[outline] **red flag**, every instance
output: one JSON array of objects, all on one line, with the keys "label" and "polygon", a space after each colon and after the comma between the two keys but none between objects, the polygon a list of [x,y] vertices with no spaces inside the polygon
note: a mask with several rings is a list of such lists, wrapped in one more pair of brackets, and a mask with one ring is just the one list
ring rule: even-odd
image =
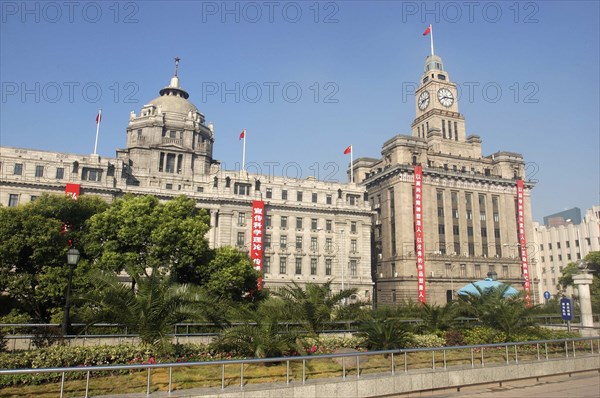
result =
[{"label": "red flag", "polygon": [[96,118],[96,123],[99,124],[101,120],[101,111],[99,111]]},{"label": "red flag", "polygon": [[245,128],[240,134],[239,137],[240,140],[245,138],[246,130]]},{"label": "red flag", "polygon": [[431,31],[431,23],[424,32],[423,35],[424,36],[428,35]]},{"label": "red flag", "polygon": [[352,145],[348,146],[344,151],[344,154],[350,154],[352,151]]}]

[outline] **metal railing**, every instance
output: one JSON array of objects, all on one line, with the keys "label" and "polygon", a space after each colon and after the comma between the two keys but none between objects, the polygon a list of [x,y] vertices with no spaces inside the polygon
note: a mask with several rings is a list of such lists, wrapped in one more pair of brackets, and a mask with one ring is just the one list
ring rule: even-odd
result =
[{"label": "metal railing", "polygon": [[[470,368],[483,367],[492,363],[497,364],[498,355],[490,356],[487,363],[485,353],[494,350],[503,352],[501,364],[506,365],[522,363],[527,346],[530,349],[529,356],[533,355],[533,361],[550,361],[550,354],[558,355],[562,358],[574,358],[578,356],[600,356],[600,336],[553,340],[545,340],[521,342],[428,348],[400,349],[391,350],[302,356],[255,359],[220,360],[204,362],[189,362],[80,367],[68,367],[25,369],[8,369],[0,370],[0,376],[48,373],[60,373],[60,397],[64,397],[66,373],[86,373],[85,397],[89,397],[91,374],[95,372],[127,370],[146,370],[146,396],[151,394],[152,369],[168,369],[168,393],[173,392],[173,369],[213,366],[219,366],[221,370],[221,390],[226,389],[226,379],[225,366],[240,365],[239,378],[239,387],[243,391],[245,383],[244,375],[245,365],[282,363],[286,364],[285,382],[288,386],[291,381],[291,364],[302,362],[302,372],[301,381],[304,386],[307,379],[307,361],[323,359],[341,359],[341,378],[345,381],[348,375],[347,368],[355,367],[356,380],[361,378],[361,357],[382,356],[389,359],[389,370],[384,373],[395,375],[399,356],[403,372],[418,368],[410,360],[410,353],[431,353],[431,360],[425,369],[448,369],[449,359],[447,353],[451,351],[468,350],[470,354]],[[356,358],[352,365],[345,358]],[[442,358],[436,357],[436,352],[441,352]],[[423,363],[423,358],[419,358],[419,363]],[[536,351],[530,351],[534,345]],[[469,359],[465,365],[469,368]],[[576,350],[579,343],[579,354]],[[519,351],[521,346],[521,358]]]}]

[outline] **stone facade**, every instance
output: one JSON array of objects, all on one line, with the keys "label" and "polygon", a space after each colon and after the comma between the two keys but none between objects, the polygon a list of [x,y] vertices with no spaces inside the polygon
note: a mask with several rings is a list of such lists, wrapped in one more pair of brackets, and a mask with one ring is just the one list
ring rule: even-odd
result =
[{"label": "stone facade", "polygon": [[[417,274],[415,250],[415,225],[413,204],[414,172],[416,164],[423,167],[423,195],[422,204],[427,302],[442,304],[456,298],[456,290],[468,283],[487,277],[488,272],[495,272],[500,280],[521,289],[523,283],[516,207],[517,179],[525,179],[525,164],[521,153],[499,152],[482,157],[480,136],[466,134],[465,120],[458,110],[456,83],[451,82],[439,56],[433,55],[427,58],[421,83],[415,94],[417,116],[411,125],[412,135],[398,135],[383,143],[381,158],[358,158],[352,164],[356,181],[366,187],[371,205],[376,214],[373,222],[375,299],[377,304],[392,304],[407,300],[417,301]],[[527,238],[533,241],[530,193],[534,183],[525,181],[525,230]],[[535,282],[534,267],[530,265],[530,281]]]},{"label": "stone facade", "polygon": [[126,148],[117,150],[116,158],[106,158],[96,155],[80,155],[21,148],[0,147],[0,204],[11,207],[32,200],[44,193],[64,194],[66,183],[80,184],[81,194],[99,195],[109,202],[127,193],[139,195],[150,194],[165,200],[182,194],[195,199],[198,207],[206,209],[210,212],[211,228],[207,237],[212,248],[229,245],[248,251],[251,235],[251,208],[253,200],[264,200],[266,218],[264,260],[264,287],[276,288],[294,281],[301,285],[307,282],[322,283],[333,279],[333,289],[358,288],[356,300],[371,301],[373,286],[371,274],[371,209],[364,186],[319,181],[313,178],[297,179],[222,169],[212,155],[215,140],[213,126],[205,123],[205,116],[188,100],[189,94],[180,86],[177,70],[169,85],[161,90],[160,95],[143,107],[138,115],[132,111],[127,129]]}]

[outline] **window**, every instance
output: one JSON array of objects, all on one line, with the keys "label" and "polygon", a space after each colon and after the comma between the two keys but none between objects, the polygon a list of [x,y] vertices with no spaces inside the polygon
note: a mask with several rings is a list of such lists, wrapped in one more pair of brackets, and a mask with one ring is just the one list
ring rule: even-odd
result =
[{"label": "window", "polygon": [[316,193],[312,193],[312,201],[313,203],[317,203],[318,199],[318,194]]},{"label": "window", "polygon": [[301,217],[296,217],[296,229],[300,229],[300,231],[303,227],[303,218]]},{"label": "window", "polygon": [[487,229],[486,227],[482,227],[481,230],[481,237],[487,237]]},{"label": "window", "polygon": [[287,228],[288,224],[287,226],[287,216],[281,216],[280,221],[280,227],[283,228]]},{"label": "window", "polygon": [[281,235],[280,238],[280,248],[282,249],[286,249],[287,247],[287,235]]},{"label": "window", "polygon": [[356,253],[357,251],[357,241],[356,239],[352,239],[351,242],[351,251],[352,253]]},{"label": "window", "polygon": [[445,228],[444,224],[439,224],[438,227],[438,233],[441,235],[445,234]]},{"label": "window", "polygon": [[473,236],[473,227],[469,226],[467,228],[467,235],[469,236]]},{"label": "window", "polygon": [[476,278],[481,278],[481,266],[477,264],[474,267],[474,273]]},{"label": "window", "polygon": [[166,189],[168,190],[172,190],[173,188],[173,184],[171,183],[167,183],[165,186]]},{"label": "window", "polygon": [[558,261],[562,261],[562,256],[560,253],[558,256]]},{"label": "window", "polygon": [[494,236],[496,239],[500,239],[500,230],[499,228],[495,228],[494,231]]},{"label": "window", "polygon": [[466,277],[466,264],[460,264],[460,276],[462,277]]},{"label": "window", "polygon": [[325,262],[325,274],[329,276],[332,275],[332,260],[330,259],[326,259]]},{"label": "window", "polygon": [[570,260],[572,259],[572,257],[570,253],[567,254],[567,259]]},{"label": "window", "polygon": [[485,212],[480,212],[480,221],[486,221],[486,216]]},{"label": "window", "polygon": [[327,232],[331,232],[332,230],[332,220],[326,220],[326,230]]},{"label": "window", "polygon": [[472,220],[473,216],[472,214],[472,210],[466,210],[466,219],[468,220]]},{"label": "window", "polygon": [[82,177],[81,175],[82,180],[93,181],[97,181],[95,182],[101,181],[102,171],[101,169],[90,168],[84,167],[82,170]]},{"label": "window", "polygon": [[317,230],[318,226],[318,219],[314,218],[312,219],[311,220],[311,229],[313,230]]},{"label": "window", "polygon": [[33,201],[37,200],[39,196],[33,195],[31,195],[30,200],[30,201],[34,202]]},{"label": "window", "polygon": [[43,177],[44,171],[44,166],[40,165],[36,165],[35,172],[35,177]]},{"label": "window", "polygon": [[226,188],[230,188],[231,179],[228,175],[225,179],[225,186]]},{"label": "window", "polygon": [[267,199],[271,199],[272,197],[272,188],[266,188],[266,197]]},{"label": "window", "polygon": [[333,247],[333,243],[332,238],[326,238],[325,250],[328,251],[332,251]]},{"label": "window", "polygon": [[552,248],[552,243],[549,243],[548,246],[551,251],[553,247]]},{"label": "window", "polygon": [[56,179],[63,179],[64,177],[64,168],[60,167],[56,169]]},{"label": "window", "polygon": [[301,275],[302,273],[302,259],[301,257],[297,257],[295,260],[295,274],[297,275]]},{"label": "window", "polygon": [[281,199],[283,200],[287,200],[287,190],[282,190],[281,195]]},{"label": "window", "polygon": [[356,234],[357,232],[357,223],[354,221],[352,221],[351,224],[350,232],[353,234]]},{"label": "window", "polygon": [[396,265],[395,263],[391,263],[391,275],[392,277],[396,277],[397,275],[396,269]]},{"label": "window", "polygon": [[331,205],[332,203],[332,196],[333,195],[329,194],[327,195],[326,196],[326,204]]},{"label": "window", "polygon": [[[167,153],[166,155],[166,159],[165,172],[170,173],[174,173],[175,171],[175,163],[176,155],[174,154]],[[162,161],[161,163],[162,166]],[[161,159],[162,160],[162,156]]]},{"label": "window", "polygon": [[313,251],[317,251],[318,247],[318,242],[317,237],[311,237],[310,250]]},{"label": "window", "polygon": [[453,225],[453,235],[459,235],[459,226],[457,225]]},{"label": "window", "polygon": [[285,257],[281,257],[280,260],[279,269],[279,273],[282,274],[286,274],[287,262],[287,258]]},{"label": "window", "polygon": [[21,163],[16,163],[14,166],[13,174],[16,175],[22,175],[23,169],[23,164]]},{"label": "window", "polygon": [[458,205],[458,193],[453,191],[452,193],[451,191],[451,199],[452,207],[457,207]]},{"label": "window", "polygon": [[238,232],[237,235],[237,245],[240,246],[244,246],[245,242],[245,232]]},{"label": "window", "polygon": [[244,226],[246,221],[246,214],[243,212],[239,212],[238,215],[238,226]]},{"label": "window", "polygon": [[316,275],[317,273],[317,258],[311,258],[310,267],[310,274],[312,275]]},{"label": "window", "polygon": [[452,214],[453,212],[453,217],[454,219],[458,219],[459,217],[459,213],[458,209],[453,209]]},{"label": "window", "polygon": [[586,243],[589,247],[591,244],[591,239],[588,237],[586,237],[585,239],[586,241]]},{"label": "window", "polygon": [[499,223],[499,213],[494,212],[493,215],[493,219],[495,223]]},{"label": "window", "polygon": [[250,195],[251,188],[251,184],[235,183],[234,186],[234,192],[235,194],[247,196]]},{"label": "window", "polygon": [[577,240],[579,239],[575,240],[575,246],[578,247],[579,247],[579,240]]},{"label": "window", "polygon": [[268,256],[267,256],[263,258],[263,273],[269,273],[272,271],[270,270],[271,258]]},{"label": "window", "polygon": [[303,245],[303,237],[301,236],[297,236],[296,239],[296,245],[295,245],[297,250],[301,250]]},{"label": "window", "polygon": [[264,237],[263,243],[265,248],[271,248],[271,235],[269,234],[265,234]]},{"label": "window", "polygon": [[503,265],[502,268],[502,274],[503,278],[509,278],[509,267],[507,265]]},{"label": "window", "polygon": [[562,243],[558,242],[556,244],[557,249],[561,249],[561,244]]},{"label": "window", "polygon": [[566,248],[570,248],[570,241],[566,241],[565,244],[566,242]]},{"label": "window", "polygon": [[352,277],[356,277],[357,275],[357,260],[350,260],[350,274]]},{"label": "window", "polygon": [[19,199],[19,195],[17,194],[10,194],[9,197],[8,207],[14,207],[18,205]]},{"label": "window", "polygon": [[297,191],[297,201],[301,202],[303,199],[303,192],[301,191]]},{"label": "window", "polygon": [[271,215],[265,215],[264,219],[265,221],[265,227],[270,228],[271,228],[272,224],[271,223],[271,219],[272,221]]},{"label": "window", "polygon": [[443,207],[438,207],[438,212],[437,210],[438,216],[439,217],[443,217],[444,215],[444,211]]}]

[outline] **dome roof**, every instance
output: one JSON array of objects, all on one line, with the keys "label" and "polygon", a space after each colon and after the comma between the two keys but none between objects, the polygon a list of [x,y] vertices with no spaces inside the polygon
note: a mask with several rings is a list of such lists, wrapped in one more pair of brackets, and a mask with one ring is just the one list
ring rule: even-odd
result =
[{"label": "dome roof", "polygon": [[153,99],[148,103],[161,108],[162,113],[177,113],[187,115],[190,111],[193,113],[199,112],[195,105],[183,97],[175,95],[169,95],[165,93],[160,96]]}]

